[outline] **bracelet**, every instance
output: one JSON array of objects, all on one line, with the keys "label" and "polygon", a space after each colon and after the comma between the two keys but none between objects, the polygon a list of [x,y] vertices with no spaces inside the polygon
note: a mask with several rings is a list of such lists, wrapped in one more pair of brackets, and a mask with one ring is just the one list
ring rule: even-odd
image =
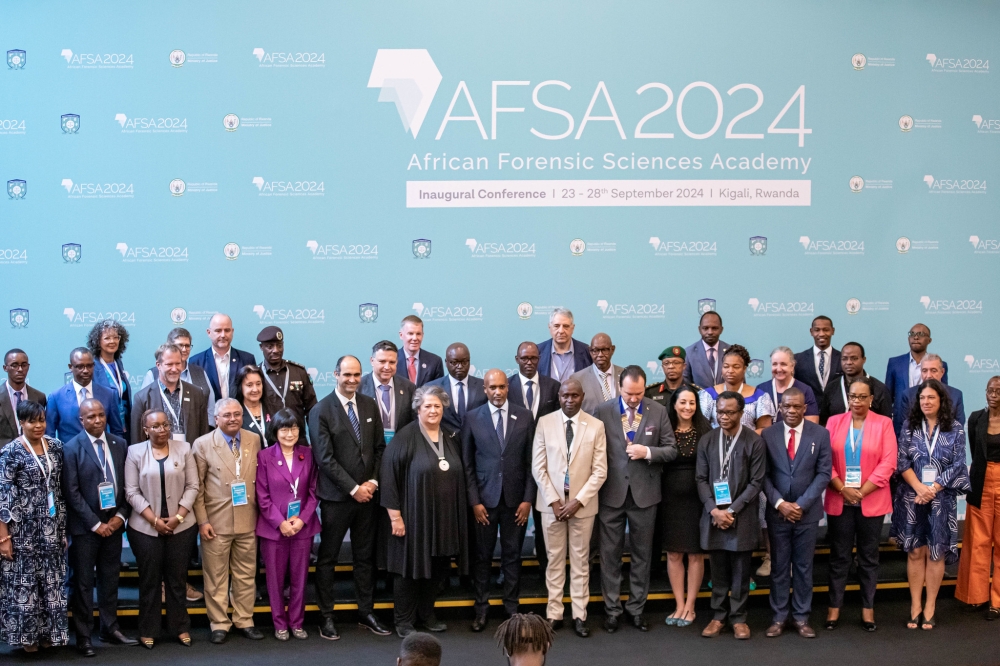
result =
[{"label": "bracelet", "polygon": [[9,534],[8,536],[1,538],[0,539],[0,545],[1,545],[11,540],[12,537]]}]

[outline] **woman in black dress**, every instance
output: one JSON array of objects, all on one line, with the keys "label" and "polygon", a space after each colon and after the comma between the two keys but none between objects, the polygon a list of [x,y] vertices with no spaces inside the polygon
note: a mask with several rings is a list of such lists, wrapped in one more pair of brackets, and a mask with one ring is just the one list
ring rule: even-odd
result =
[{"label": "woman in black dress", "polygon": [[401,638],[413,633],[418,619],[428,631],[439,632],[446,630],[446,625],[435,618],[434,605],[438,589],[450,571],[452,558],[457,560],[460,574],[468,574],[467,496],[460,444],[440,427],[441,418],[450,401],[446,392],[438,386],[423,386],[415,392],[412,405],[418,419],[398,431],[383,456],[380,484],[382,506],[388,510],[393,534],[388,545],[388,570],[395,574],[394,598],[396,631]]},{"label": "woman in black dress", "polygon": [[[695,619],[695,602],[703,580],[705,556],[700,546],[700,519],[703,507],[698,495],[695,474],[697,443],[702,436],[711,430],[711,425],[699,409],[697,389],[683,384],[672,396],[669,406],[669,417],[673,427],[679,453],[675,460],[663,466],[662,481],[662,517],[663,545],[668,557],[668,574],[677,605],[675,610],[664,622],[669,626],[688,627]],[[685,553],[688,561],[685,592]]]}]

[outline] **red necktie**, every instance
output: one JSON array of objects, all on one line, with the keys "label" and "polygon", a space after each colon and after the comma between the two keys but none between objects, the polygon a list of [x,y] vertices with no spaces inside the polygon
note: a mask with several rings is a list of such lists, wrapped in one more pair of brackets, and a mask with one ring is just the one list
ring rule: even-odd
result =
[{"label": "red necktie", "polygon": [[408,376],[410,381],[415,384],[417,380],[416,356],[412,356],[408,358]]},{"label": "red necktie", "polygon": [[788,452],[789,460],[793,460],[795,456],[795,437],[796,431],[793,429],[789,431]]}]

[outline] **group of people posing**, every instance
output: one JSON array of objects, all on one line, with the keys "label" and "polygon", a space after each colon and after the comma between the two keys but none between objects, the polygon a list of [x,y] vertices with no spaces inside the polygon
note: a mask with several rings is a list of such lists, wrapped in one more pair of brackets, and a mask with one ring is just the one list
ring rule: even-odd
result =
[{"label": "group of people posing", "polygon": [[[101,641],[153,647],[165,637],[190,645],[187,569],[199,546],[212,643],[224,643],[233,627],[250,640],[265,637],[252,620],[259,558],[263,563],[276,639],[305,639],[305,591],[313,541],[320,535],[315,581],[324,640],[341,638],[334,621],[335,571],[348,530],[359,625],[381,636],[393,631],[374,611],[375,571],[393,574],[395,633],[446,630],[433,608],[452,567],[475,582],[474,632],[487,628],[493,558],[499,537],[505,615],[518,612],[522,550],[530,519],[548,590],[546,617],[553,631],[562,628],[568,559],[573,632],[586,638],[591,554],[599,554],[606,632],[625,624],[649,631],[644,611],[652,566],[665,553],[676,608],[665,624],[683,627],[695,622],[695,601],[710,561],[713,617],[701,634],[712,638],[730,627],[738,640],[751,637],[746,620],[753,550],[763,545],[768,553],[757,575],[770,575],[771,638],[789,629],[811,638],[812,572],[819,521],[826,515],[831,553],[827,630],[837,628],[855,547],[865,630],[875,631],[874,604],[883,522],[892,513],[890,536],[905,551],[912,602],[908,628],[931,630],[945,565],[959,560],[957,502],[963,493],[969,503],[956,597],[986,608],[987,619],[1000,618],[1000,581],[992,585],[989,572],[1000,536],[993,524],[1000,498],[1000,376],[989,379],[985,409],[972,413],[966,430],[962,392],[947,385],[947,364],[927,350],[931,331],[919,323],[909,331],[909,353],[890,359],[884,383],[868,375],[861,343],[832,348],[833,322],[822,316],[812,322],[813,347],[796,355],[785,346],[771,352],[771,379],[755,387],[745,383],[751,358],[745,347],[723,343],[721,315],[708,311],[699,320],[700,339],[687,347],[668,346],[660,356],[665,381],[651,385],[642,366],[615,366],[612,338],[599,332],[588,345],[575,339],[572,313],[557,308],[550,317],[548,340],[518,345],[513,375],[494,369],[473,377],[469,347],[454,342],[442,358],[422,348],[424,323],[413,315],[402,320],[399,345],[387,339],[374,344],[367,375],[359,358],[347,354],[336,361],[337,388],[319,401],[304,367],[284,358],[284,332],[271,325],[257,335],[264,360],[232,347],[233,321],[220,313],[208,325],[211,348],[192,356],[192,335],[183,328],[172,329],[135,394],[122,364],[129,333],[119,322],[102,321],[70,356],[71,380],[48,396],[27,385],[28,356],[16,348],[3,357],[7,379],[0,390],[0,640],[30,652],[68,643],[67,562],[72,570],[72,615],[78,651],[93,657],[95,585]],[[116,616],[123,533],[135,557],[139,576],[138,641],[121,633]],[[626,533],[630,555],[628,601],[621,602]],[[971,470],[966,464],[966,432],[970,432]]]}]

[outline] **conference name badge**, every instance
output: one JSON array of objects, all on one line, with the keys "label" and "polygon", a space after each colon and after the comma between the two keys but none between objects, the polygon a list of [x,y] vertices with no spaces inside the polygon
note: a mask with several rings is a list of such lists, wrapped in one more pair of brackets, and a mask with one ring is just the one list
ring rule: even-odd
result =
[{"label": "conference name badge", "polygon": [[112,484],[108,482],[98,484],[98,490],[100,506],[101,510],[109,510],[115,508],[116,504],[114,488]]},{"label": "conference name badge", "polygon": [[296,499],[289,502],[287,510],[287,520],[290,520],[299,516],[301,507],[301,501]]},{"label": "conference name badge", "polygon": [[394,436],[395,432],[394,430],[386,429],[384,432],[384,438],[386,445],[390,442]]},{"label": "conference name badge", "polygon": [[49,518],[56,518],[56,509],[55,496],[53,491],[49,491],[47,495],[48,513]]},{"label": "conference name badge", "polygon": [[857,489],[861,487],[861,466],[846,466],[844,487]]},{"label": "conference name badge", "polygon": [[937,470],[933,465],[926,465],[922,467],[921,480],[924,485],[931,486],[936,482]]},{"label": "conference name badge", "polygon": [[727,479],[713,484],[716,506],[721,506],[728,505],[732,503],[729,486]]},{"label": "conference name badge", "polygon": [[243,506],[248,504],[247,487],[245,482],[241,481],[232,483],[231,487],[232,501],[234,506]]}]

